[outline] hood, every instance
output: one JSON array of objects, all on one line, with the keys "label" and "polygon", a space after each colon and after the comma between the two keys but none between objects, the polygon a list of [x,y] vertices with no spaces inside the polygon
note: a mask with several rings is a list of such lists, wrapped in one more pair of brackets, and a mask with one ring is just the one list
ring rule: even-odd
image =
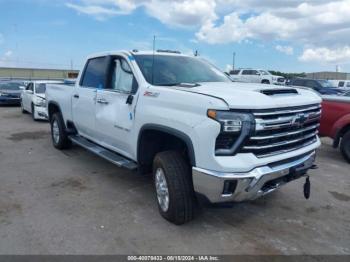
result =
[{"label": "hood", "polygon": [[218,98],[224,100],[231,109],[261,109],[276,108],[296,106],[319,103],[321,102],[320,96],[311,91],[307,90],[287,87],[280,87],[272,85],[233,82],[231,83],[215,82],[209,83],[200,83],[200,85],[195,87],[177,87],[177,89],[188,92],[191,92]]}]

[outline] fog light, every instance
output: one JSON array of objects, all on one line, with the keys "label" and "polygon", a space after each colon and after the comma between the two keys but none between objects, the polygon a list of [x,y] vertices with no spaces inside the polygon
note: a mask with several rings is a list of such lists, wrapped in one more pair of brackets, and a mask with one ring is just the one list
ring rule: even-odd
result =
[{"label": "fog light", "polygon": [[237,185],[237,181],[235,180],[226,180],[228,181],[224,181],[223,193],[221,194],[226,195],[231,195],[233,194],[235,190]]}]

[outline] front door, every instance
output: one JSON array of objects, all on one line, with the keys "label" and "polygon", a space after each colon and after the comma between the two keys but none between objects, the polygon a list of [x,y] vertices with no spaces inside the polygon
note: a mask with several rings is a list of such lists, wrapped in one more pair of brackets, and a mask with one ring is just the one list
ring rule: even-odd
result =
[{"label": "front door", "polygon": [[32,98],[34,90],[34,85],[31,81],[26,87],[22,94],[22,102],[23,108],[29,112],[31,112],[32,109],[31,108]]},{"label": "front door", "polygon": [[73,120],[79,132],[79,134],[88,138],[95,140],[97,139],[95,129],[95,114],[96,100],[97,90],[105,88],[107,67],[108,67],[108,58],[104,56],[88,60],[87,64],[83,73],[80,81],[73,93],[72,102]]},{"label": "front door", "polygon": [[132,157],[132,150],[130,146],[131,132],[134,122],[134,112],[136,101],[133,96],[135,95],[137,88],[137,83],[128,62],[124,58],[116,57],[112,59],[111,70],[110,85],[105,89],[98,90],[96,98],[96,132],[98,133],[99,139],[105,146],[118,152],[128,157]]}]

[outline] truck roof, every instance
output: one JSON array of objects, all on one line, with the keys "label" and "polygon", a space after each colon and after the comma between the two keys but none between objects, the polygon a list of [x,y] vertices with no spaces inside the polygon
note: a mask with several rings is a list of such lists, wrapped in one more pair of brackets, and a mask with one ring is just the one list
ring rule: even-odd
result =
[{"label": "truck roof", "polygon": [[191,57],[191,56],[183,54],[179,53],[181,52],[170,50],[157,50],[154,52],[151,50],[142,51],[136,50],[129,51],[125,50],[121,50],[117,51],[107,51],[93,54],[87,57],[89,59],[102,56],[113,55],[128,55],[126,56],[133,55],[152,55],[154,54],[158,56],[160,55],[175,56],[182,56]]}]

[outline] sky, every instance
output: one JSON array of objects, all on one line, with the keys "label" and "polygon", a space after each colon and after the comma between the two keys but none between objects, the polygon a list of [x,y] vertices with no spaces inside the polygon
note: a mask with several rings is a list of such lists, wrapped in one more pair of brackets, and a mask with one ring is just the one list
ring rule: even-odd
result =
[{"label": "sky", "polygon": [[153,38],[156,35],[156,49],[173,49],[192,55],[196,49],[200,55],[224,70],[228,70],[232,65],[233,55],[235,51],[235,68],[244,67],[293,72],[336,71],[350,72],[350,0],[189,0],[7,0],[0,0],[0,66],[19,67],[80,69],[89,54],[111,50],[151,50]]}]

